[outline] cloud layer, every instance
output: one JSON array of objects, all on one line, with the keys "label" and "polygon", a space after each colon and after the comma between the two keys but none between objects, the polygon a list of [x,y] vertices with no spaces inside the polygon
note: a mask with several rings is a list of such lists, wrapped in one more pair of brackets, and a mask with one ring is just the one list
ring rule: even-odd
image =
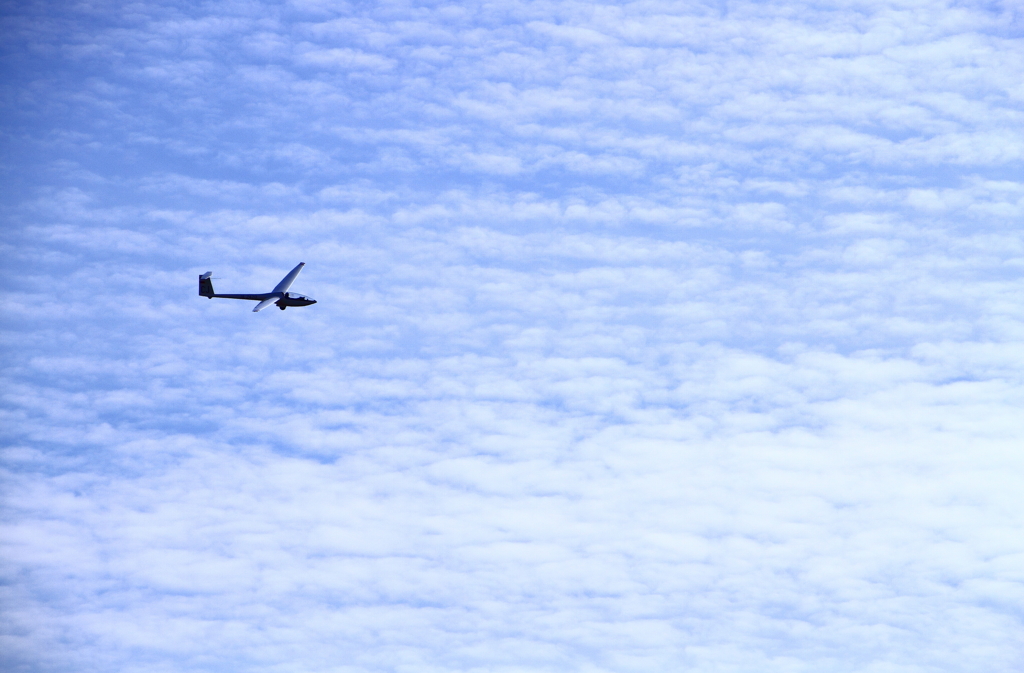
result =
[{"label": "cloud layer", "polygon": [[[1022,15],[1011,4],[915,2],[813,4],[658,3],[347,4],[283,3],[16,5],[4,17],[5,262],[2,648],[6,671],[1011,671],[1022,661],[1023,350]],[[311,308],[249,314],[250,303],[197,298],[195,276],[213,269],[218,292],[267,290],[298,261],[308,262],[294,289],[320,300]]]}]

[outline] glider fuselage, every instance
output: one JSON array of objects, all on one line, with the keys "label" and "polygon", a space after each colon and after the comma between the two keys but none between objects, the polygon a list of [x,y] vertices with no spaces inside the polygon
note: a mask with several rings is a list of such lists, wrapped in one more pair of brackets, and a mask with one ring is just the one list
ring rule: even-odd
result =
[{"label": "glider fuselage", "polygon": [[259,303],[252,311],[258,312],[272,304],[284,310],[288,307],[298,307],[311,305],[317,303],[314,299],[297,293],[289,292],[289,288],[305,264],[300,263],[282,279],[280,283],[269,293],[248,294],[219,294],[214,292],[211,278],[212,272],[207,272],[199,277],[199,294],[208,298],[225,298],[258,301]]}]

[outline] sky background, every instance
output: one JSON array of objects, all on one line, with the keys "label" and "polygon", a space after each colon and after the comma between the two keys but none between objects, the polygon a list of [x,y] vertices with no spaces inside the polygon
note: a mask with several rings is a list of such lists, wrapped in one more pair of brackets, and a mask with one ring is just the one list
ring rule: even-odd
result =
[{"label": "sky background", "polygon": [[[3,245],[2,482],[0,669],[13,672],[781,672],[1024,672],[1024,11],[1015,1],[686,2],[107,2],[3,2],[0,21]],[[196,276],[212,269],[218,292],[266,292],[299,261],[308,263],[292,289],[318,299],[315,307],[251,314],[252,302],[198,298]]]}]

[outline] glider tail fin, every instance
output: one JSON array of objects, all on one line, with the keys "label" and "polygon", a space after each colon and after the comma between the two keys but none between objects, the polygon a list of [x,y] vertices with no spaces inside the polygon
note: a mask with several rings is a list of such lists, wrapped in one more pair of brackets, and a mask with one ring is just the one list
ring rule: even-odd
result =
[{"label": "glider tail fin", "polygon": [[213,272],[209,271],[199,277],[199,295],[211,298],[215,295],[211,278]]}]

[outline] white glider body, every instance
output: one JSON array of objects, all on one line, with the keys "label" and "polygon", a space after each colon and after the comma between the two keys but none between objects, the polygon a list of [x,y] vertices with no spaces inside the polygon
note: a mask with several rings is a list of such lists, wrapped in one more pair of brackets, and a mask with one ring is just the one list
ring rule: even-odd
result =
[{"label": "white glider body", "polygon": [[226,298],[259,301],[253,312],[258,312],[273,304],[284,310],[288,307],[308,306],[317,303],[315,299],[287,291],[306,263],[300,263],[284,277],[271,292],[255,294],[218,294],[214,292],[211,277],[213,273],[209,271],[199,276],[199,294],[208,298]]}]

